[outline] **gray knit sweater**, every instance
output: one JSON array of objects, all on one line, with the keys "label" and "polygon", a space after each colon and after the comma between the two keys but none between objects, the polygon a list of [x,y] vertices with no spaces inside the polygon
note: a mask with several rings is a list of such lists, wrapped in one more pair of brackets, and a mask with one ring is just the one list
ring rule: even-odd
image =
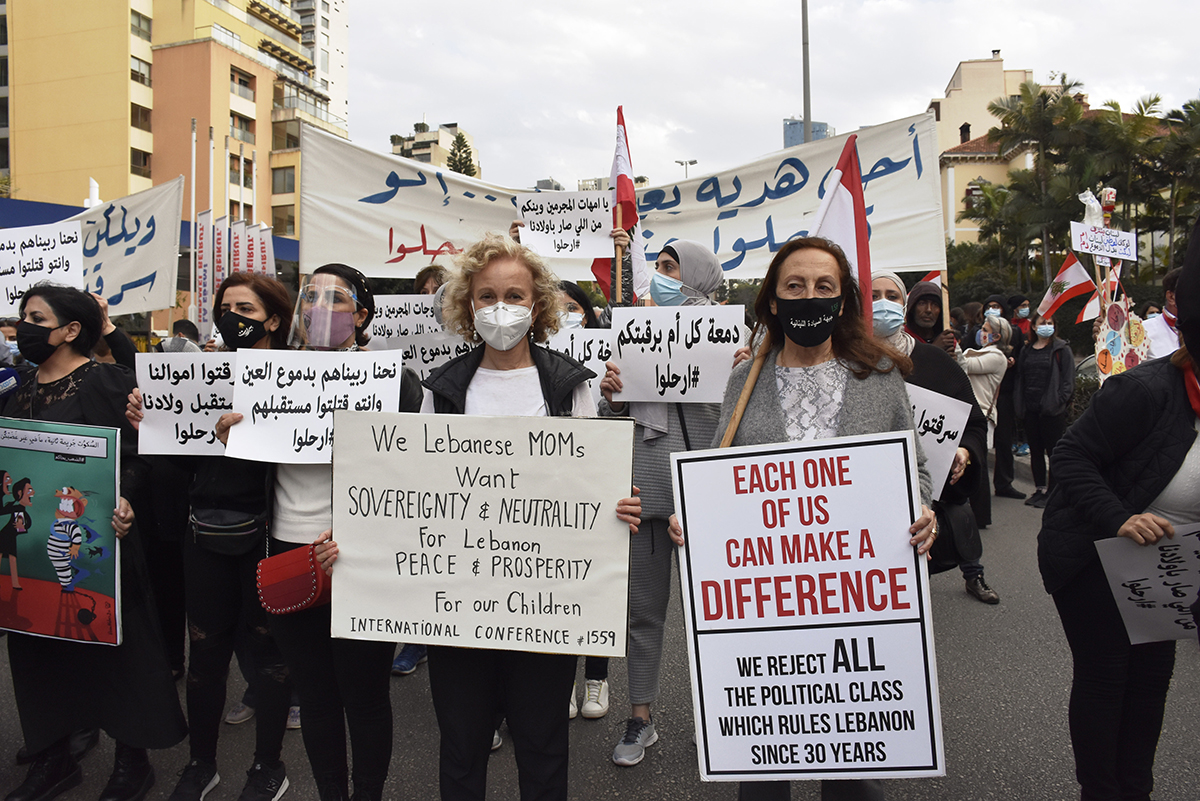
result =
[{"label": "gray knit sweater", "polygon": [[[885,373],[872,372],[864,379],[858,380],[852,374],[847,383],[837,425],[838,436],[850,436],[913,429],[912,409],[903,378],[897,370]],[[776,380],[775,367],[780,348],[771,352],[758,377],[752,394],[732,443],[736,446],[783,442],[789,440]],[[753,362],[747,360],[734,369],[728,382],[712,447],[718,446],[735,408]],[[931,479],[925,464],[926,460],[918,438],[916,445],[921,501],[928,506],[931,496]]]}]

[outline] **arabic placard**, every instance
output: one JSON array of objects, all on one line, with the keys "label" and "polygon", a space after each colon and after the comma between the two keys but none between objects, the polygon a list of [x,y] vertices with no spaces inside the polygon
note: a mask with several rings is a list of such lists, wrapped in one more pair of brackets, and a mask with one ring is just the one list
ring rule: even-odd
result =
[{"label": "arabic placard", "polygon": [[3,288],[3,301],[0,312],[3,316],[17,316],[20,300],[28,288],[37,282],[46,281],[82,288],[85,284],[79,222],[70,220],[44,225],[0,229],[0,284]]},{"label": "arabic placard", "polygon": [[408,295],[380,295],[375,297],[376,311],[370,326],[371,341],[370,346],[375,349],[386,347],[392,349],[402,349],[410,336],[443,331],[434,316],[433,295],[410,294]]},{"label": "arabic placard", "polygon": [[338,412],[334,452],[333,529],[340,548],[332,601],[332,633],[335,637],[617,657],[625,655],[628,584],[628,527],[615,516],[615,503],[630,493],[633,421],[541,417],[478,417],[454,415],[371,415]]},{"label": "arabic placard", "polygon": [[144,416],[139,429],[139,454],[221,455],[226,448],[215,435],[215,425],[222,414],[233,411],[234,375],[236,371],[236,352],[226,351],[207,353],[136,353],[137,381],[142,393]]},{"label": "arabic placard", "polygon": [[312,352],[244,349],[237,351],[233,409],[245,418],[230,429],[225,454],[246,460],[282,463],[331,463],[334,434],[334,411],[345,410],[376,412],[399,410],[402,359],[398,351]]},{"label": "arabic placard", "polygon": [[595,373],[595,377],[588,381],[594,400],[598,407],[601,396],[599,384],[606,371],[606,362],[612,358],[611,333],[610,329],[562,329],[549,340],[548,348],[561,352],[573,358]]},{"label": "arabic placard", "polygon": [[1196,626],[1189,607],[1196,601],[1200,578],[1200,525],[1176,526],[1173,538],[1164,538],[1153,545],[1141,546],[1127,538],[1119,537],[1097,541],[1096,546],[1131,644],[1183,639],[1196,639]]},{"label": "arabic placard", "polygon": [[1072,221],[1070,225],[1072,250],[1127,261],[1137,261],[1137,240],[1135,234],[1118,230],[1092,226]]},{"label": "arabic placard", "polygon": [[941,492],[950,473],[957,448],[961,446],[961,435],[966,425],[971,409],[971,405],[939,393],[907,383],[907,390],[912,406],[915,429],[920,437],[919,441],[925,454],[934,489],[933,500],[940,500]]},{"label": "arabic placard", "polygon": [[639,307],[613,308],[611,335],[612,360],[620,367],[623,390],[613,400],[620,402],[721,402],[737,349],[746,344],[747,334],[743,327],[744,306]]},{"label": "arabic placard", "polygon": [[9,555],[0,603],[0,628],[39,636],[116,646],[122,642],[119,544],[110,521],[117,504],[120,469],[120,433],[118,429],[0,418],[0,477],[4,478],[0,505],[0,553]]},{"label": "arabic placard", "polygon": [[613,241],[609,235],[613,227],[613,214],[611,204],[611,192],[591,191],[563,192],[517,193],[515,201],[525,226],[521,233],[521,242],[544,257],[601,258],[612,258],[614,251]]},{"label": "arabic placard", "polygon": [[920,503],[913,433],[908,431],[803,443],[788,443],[673,454],[675,502],[687,541],[680,558],[701,777],[707,781],[885,778],[945,775],[926,559],[908,544],[908,528],[919,513]]}]

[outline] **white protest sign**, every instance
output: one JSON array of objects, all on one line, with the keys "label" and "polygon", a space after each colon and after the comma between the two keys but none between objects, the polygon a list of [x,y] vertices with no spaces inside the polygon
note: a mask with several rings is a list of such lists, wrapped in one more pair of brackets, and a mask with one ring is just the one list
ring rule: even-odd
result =
[{"label": "white protest sign", "polygon": [[1137,261],[1137,240],[1135,234],[1112,229],[1085,225],[1084,223],[1071,221],[1070,225],[1071,231],[1071,246],[1074,251],[1128,261]]},{"label": "white protest sign", "polygon": [[1153,545],[1143,546],[1123,537],[1098,540],[1096,546],[1131,644],[1180,639],[1196,639],[1196,627],[1190,609],[1197,597],[1197,589],[1200,585],[1200,526],[1175,527],[1175,537],[1163,539]]},{"label": "white protest sign", "polygon": [[909,383],[907,389],[913,411],[914,426],[927,459],[927,466],[934,486],[933,499],[940,500],[941,492],[949,475],[957,449],[961,444],[961,435],[965,428],[971,409],[971,405],[939,393]]},{"label": "white protest sign", "polygon": [[82,288],[85,284],[80,226],[77,221],[68,220],[44,225],[0,229],[0,284],[5,292],[0,303],[0,314],[16,316],[20,301],[26,290],[35,283],[46,281]]},{"label": "white protest sign", "polygon": [[544,257],[613,258],[613,241],[609,235],[613,228],[611,192],[593,191],[564,192],[516,193],[515,201],[525,226],[521,233],[521,242]]},{"label": "white protest sign", "polygon": [[708,306],[660,307],[620,307],[612,309],[612,359],[621,369],[622,391],[613,399],[620,402],[721,402],[737,349],[745,345],[744,306]]},{"label": "white protest sign", "polygon": [[548,347],[574,358],[597,375],[588,382],[595,401],[598,407],[601,396],[599,384],[606,371],[606,363],[611,357],[611,330],[599,328],[589,329],[561,329],[549,340]]},{"label": "white protest sign", "polygon": [[787,443],[673,454],[675,502],[687,541],[680,558],[701,777],[710,781],[877,778],[945,775],[926,559],[908,544],[908,528],[921,510],[913,434],[907,431],[802,443]]},{"label": "white protest sign", "polygon": [[208,353],[136,353],[136,368],[138,385],[142,392],[144,416],[139,428],[139,454],[220,455],[226,450],[215,434],[215,425],[222,414],[232,411],[236,352],[225,351]]},{"label": "white protest sign", "polygon": [[448,332],[429,332],[390,339],[372,340],[371,347],[377,350],[390,350],[400,353],[405,366],[415,371],[420,379],[424,380],[437,368],[458,356],[468,352],[476,347],[459,336]]},{"label": "white protest sign", "polygon": [[631,490],[632,421],[560,418],[338,413],[333,466],[334,529],[340,549],[332,606],[332,634],[336,637],[618,657],[625,654],[628,582],[628,526],[617,519],[614,505]]},{"label": "white protest sign", "polygon": [[399,410],[402,359],[397,351],[314,352],[244,349],[237,351],[233,410],[245,418],[230,429],[225,455],[243,459],[281,463],[331,463],[333,448],[333,412],[340,410],[379,412]]},{"label": "white protest sign", "polygon": [[379,295],[375,297],[375,313],[370,326],[371,348],[387,347],[393,349],[398,349],[404,346],[406,338],[415,335],[442,331],[434,316],[433,295],[410,294],[408,295]]}]

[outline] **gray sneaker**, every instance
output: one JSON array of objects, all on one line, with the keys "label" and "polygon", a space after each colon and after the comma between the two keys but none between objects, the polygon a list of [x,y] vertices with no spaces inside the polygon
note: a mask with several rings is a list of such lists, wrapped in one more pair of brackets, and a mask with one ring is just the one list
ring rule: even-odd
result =
[{"label": "gray sneaker", "polygon": [[652,720],[646,720],[639,717],[628,719],[625,733],[620,743],[615,747],[612,757],[613,762],[620,766],[634,766],[643,760],[646,748],[657,742],[658,737]]}]

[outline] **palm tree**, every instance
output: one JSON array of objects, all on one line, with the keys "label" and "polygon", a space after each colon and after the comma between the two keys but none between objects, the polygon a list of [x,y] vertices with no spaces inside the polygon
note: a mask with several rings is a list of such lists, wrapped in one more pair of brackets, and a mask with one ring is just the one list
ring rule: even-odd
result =
[{"label": "palm tree", "polygon": [[1180,109],[1170,111],[1163,120],[1168,130],[1159,153],[1159,166],[1169,181],[1168,269],[1175,267],[1175,236],[1178,210],[1181,198],[1190,201],[1200,195],[1200,99],[1189,101]]}]

